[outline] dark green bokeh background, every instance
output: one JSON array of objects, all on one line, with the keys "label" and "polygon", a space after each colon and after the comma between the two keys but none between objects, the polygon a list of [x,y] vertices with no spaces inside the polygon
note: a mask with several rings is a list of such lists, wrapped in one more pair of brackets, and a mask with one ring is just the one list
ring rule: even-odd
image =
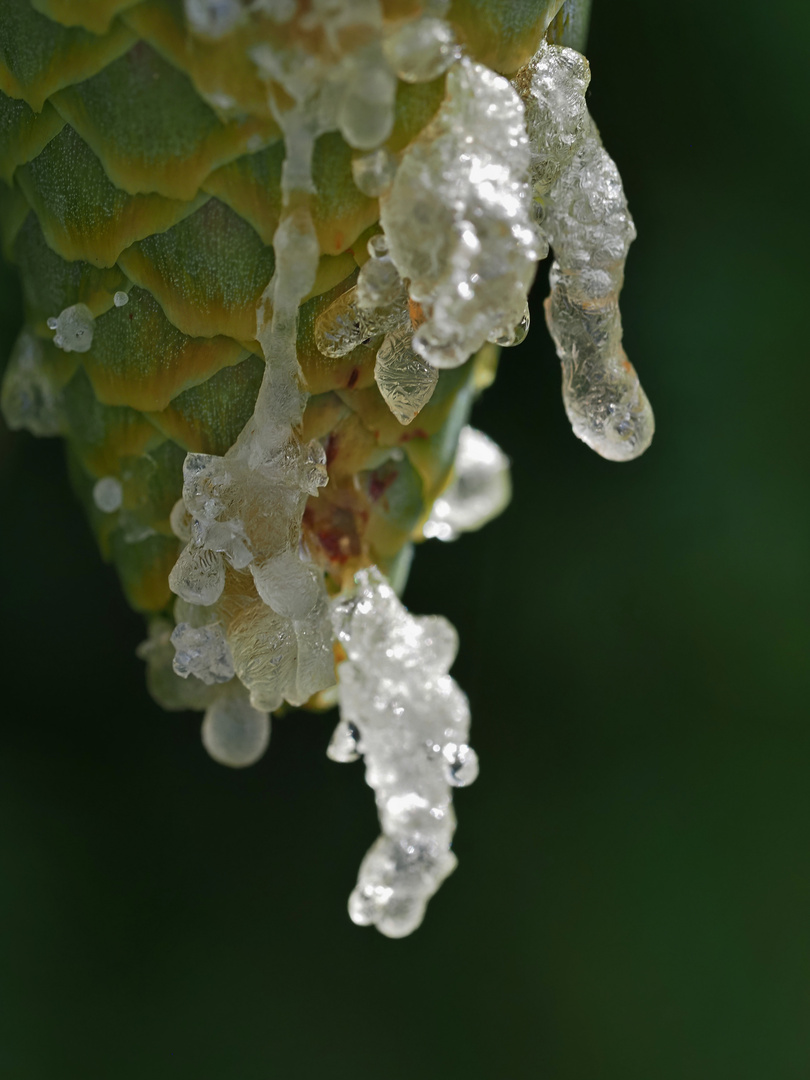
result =
[{"label": "dark green bokeh background", "polygon": [[[251,771],[229,772],[206,759],[195,718],[164,715],[147,697],[135,649],[142,622],[127,610],[68,489],[59,445],[0,434],[4,706],[0,763],[0,1075],[15,1080],[242,1080],[344,1078],[514,1080],[797,1080],[810,1075],[810,786],[807,428],[808,401],[808,6],[795,0],[765,11],[759,0],[720,0],[691,8],[646,0],[596,0],[591,33],[592,110],[622,171],[641,236],[632,249],[624,298],[626,344],[656,409],[659,435],[643,460],[623,467],[605,463],[571,437],[560,402],[558,366],[540,316],[545,273],[538,284],[535,327],[526,345],[504,356],[501,376],[473,417],[514,459],[515,499],[502,520],[454,545],[425,545],[405,597],[416,612],[445,612],[462,631],[462,652],[453,673],[471,696],[482,777],[458,796],[460,868],[433,901],[423,929],[395,943],[349,923],[344,904],[377,823],[361,766],[336,766],[323,756],[334,718],[294,715],[275,724],[271,754]],[[19,322],[19,293],[8,268],[3,279],[3,351]]]}]

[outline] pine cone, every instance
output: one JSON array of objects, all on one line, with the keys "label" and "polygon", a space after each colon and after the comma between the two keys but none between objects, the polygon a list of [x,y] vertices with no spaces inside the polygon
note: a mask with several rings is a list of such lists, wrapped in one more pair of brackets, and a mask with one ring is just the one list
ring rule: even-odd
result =
[{"label": "pine cone", "polygon": [[[216,759],[235,766],[252,763],[268,744],[269,714],[283,705],[329,705],[338,663],[341,719],[328,753],[342,762],[363,754],[380,811],[382,834],[366,856],[349,907],[353,920],[399,937],[420,924],[426,902],[454,866],[452,790],[476,779],[467,699],[449,675],[458,637],[445,619],[411,616],[398,600],[415,540],[481,524],[503,506],[505,458],[484,436],[465,428],[474,396],[493,379],[500,345],[517,344],[528,328],[526,296],[540,258],[554,246],[547,317],[563,367],[563,396],[575,433],[605,457],[624,461],[642,452],[652,438],[652,412],[622,347],[618,301],[627,249],[635,234],[620,180],[584,104],[590,73],[584,56],[548,42],[582,41],[588,3],[576,0],[260,0],[0,0],[0,225],[5,253],[20,267],[27,319],[3,382],[3,410],[11,426],[66,438],[72,478],[106,557],[114,563],[131,604],[151,617],[145,648],[153,695],[169,708],[204,708],[203,741]],[[456,510],[441,511],[441,496],[455,468]],[[483,500],[469,477],[497,478]]]},{"label": "pine cone", "polygon": [[[165,0],[3,0],[0,30],[0,219],[4,252],[21,270],[26,318],[3,394],[10,424],[66,437],[72,481],[85,506],[105,558],[113,561],[131,605],[147,614],[166,611],[173,600],[167,581],[179,549],[168,515],[179,496],[186,452],[225,453],[250,417],[265,365],[256,340],[256,306],[275,266],[271,242],[280,217],[283,143],[268,106],[266,86],[243,59],[244,35],[209,42],[189,34],[182,3]],[[339,359],[324,358],[313,342],[314,321],[336,297],[355,284],[379,215],[378,200],[357,189],[351,169],[356,153],[336,131],[320,136],[314,149],[314,217],[321,253],[317,280],[299,315],[298,354],[309,394],[303,435],[321,440],[327,451],[329,484],[305,513],[306,540],[316,560],[341,584],[358,568],[375,563],[393,577],[448,476],[473,395],[493,377],[497,348],[490,347],[465,367],[441,373],[433,397],[409,426],[403,428],[385,403],[373,378],[379,336]],[[546,3],[488,3],[478,0],[455,5],[453,26],[471,54],[499,71],[512,72],[531,55],[546,19]],[[395,126],[384,146],[395,154],[407,145],[432,118],[444,95],[444,75],[425,83],[397,84]],[[78,305],[78,333],[70,352],[54,346],[49,321]],[[415,5],[402,0],[385,4],[387,19],[408,13]],[[100,480],[100,502],[117,509],[105,512],[92,496]]]}]

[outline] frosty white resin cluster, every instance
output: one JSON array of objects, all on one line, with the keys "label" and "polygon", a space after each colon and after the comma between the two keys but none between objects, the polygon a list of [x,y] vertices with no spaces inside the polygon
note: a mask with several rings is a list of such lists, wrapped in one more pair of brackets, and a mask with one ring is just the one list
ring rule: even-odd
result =
[{"label": "frosty white resin cluster", "polygon": [[[315,339],[323,355],[339,357],[373,335],[387,334],[378,351],[375,377],[382,396],[400,423],[410,423],[431,397],[437,381],[434,368],[458,366],[488,340],[504,345],[519,344],[528,329],[527,295],[539,259],[548,249],[530,220],[531,201],[528,183],[529,151],[520,99],[509,82],[483,66],[462,58],[448,73],[445,101],[434,120],[406,150],[395,172],[387,152],[379,150],[356,161],[355,174],[362,189],[380,195],[384,238],[375,237],[356,289],[346,292],[319,318]],[[402,65],[409,49],[414,81],[429,70],[428,54],[445,68],[458,54],[449,28],[433,15],[402,25],[385,40],[385,55]],[[420,314],[419,325],[412,325],[409,301]],[[426,49],[424,69],[415,62],[420,48]],[[384,249],[372,249],[375,241],[385,244]]]},{"label": "frosty white resin cluster", "polygon": [[511,500],[511,483],[509,459],[491,438],[470,426],[465,426],[461,431],[453,469],[453,478],[450,484],[434,503],[430,516],[423,528],[425,538],[434,538],[446,541],[457,539],[462,533],[479,529],[499,515]]},{"label": "frosty white resin cluster", "polygon": [[520,99],[510,82],[487,68],[463,58],[448,71],[445,101],[434,119],[404,153],[391,188],[381,196],[381,219],[393,261],[403,278],[407,278],[410,297],[421,306],[426,318],[413,337],[413,350],[436,367],[455,367],[465,362],[484,342],[505,337],[525,318],[527,294],[533,280],[538,260],[546,251],[530,217],[531,201],[528,184],[529,148]]},{"label": "frosty white resin cluster", "polygon": [[527,126],[532,144],[531,177],[539,218],[556,255],[550,272],[551,294],[546,303],[547,322],[562,363],[564,404],[575,434],[603,457],[618,461],[636,458],[647,448],[655,432],[651,406],[621,345],[622,329],[618,300],[628,249],[636,235],[617,168],[604,149],[584,99],[590,76],[586,59],[573,50],[544,44],[531,62],[515,77],[526,107]]},{"label": "frosty white resin cluster", "polygon": [[341,718],[328,752],[334,760],[349,761],[363,755],[367,782],[375,792],[382,833],[364,858],[348,907],[352,920],[361,925],[373,924],[388,937],[402,937],[412,932],[423,920],[426,903],[457,864],[451,848],[455,825],[451,790],[471,783],[478,774],[477,756],[468,743],[470,713],[467,699],[448,672],[456,656],[458,641],[453,625],[441,617],[412,617],[376,567],[357,574],[355,594],[336,603],[333,615],[335,633],[348,658],[339,668],[339,698]]},{"label": "frosty white resin cluster", "polygon": [[176,674],[183,678],[193,675],[208,686],[233,679],[234,667],[230,650],[219,623],[215,622],[199,627],[195,627],[181,621],[176,626],[170,637],[175,648],[173,667]]}]

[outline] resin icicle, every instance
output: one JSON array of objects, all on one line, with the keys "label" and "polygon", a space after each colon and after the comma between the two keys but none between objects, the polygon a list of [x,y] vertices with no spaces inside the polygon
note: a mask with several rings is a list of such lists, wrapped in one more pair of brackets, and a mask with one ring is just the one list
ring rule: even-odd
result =
[{"label": "resin icicle", "polygon": [[584,100],[591,75],[586,59],[574,50],[543,44],[531,62],[514,79],[524,101],[531,149],[531,174],[536,220],[540,221],[556,255],[550,272],[551,294],[546,303],[547,322],[562,363],[564,404],[575,434],[603,457],[619,461],[636,458],[649,446],[655,429],[651,406],[621,345],[622,329],[618,301],[628,249],[636,234],[616,166],[603,147]]},{"label": "resin icicle", "polygon": [[627,206],[618,171],[603,147],[592,121],[582,148],[552,189],[546,227],[556,256],[550,272],[551,293],[546,303],[547,322],[563,366],[563,399],[574,433],[602,456],[616,462],[636,458],[648,448],[654,433],[654,419],[651,407],[636,374],[621,345],[622,329],[618,298],[622,286],[627,251],[636,234]]}]

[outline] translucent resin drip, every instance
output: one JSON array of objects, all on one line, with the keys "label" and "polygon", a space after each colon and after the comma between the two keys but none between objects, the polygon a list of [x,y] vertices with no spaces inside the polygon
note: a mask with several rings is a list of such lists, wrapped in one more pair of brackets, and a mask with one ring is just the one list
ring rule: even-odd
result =
[{"label": "translucent resin drip", "polygon": [[408,328],[388,334],[377,354],[375,366],[375,380],[383,398],[398,421],[404,425],[410,424],[430,399],[438,382],[438,370],[412,351],[412,331]]},{"label": "translucent resin drip", "polygon": [[201,730],[202,743],[211,757],[220,764],[234,768],[246,767],[258,761],[267,749],[270,736],[270,719],[267,713],[253,708],[241,688],[232,683],[206,711]]},{"label": "translucent resin drip", "polygon": [[615,164],[603,148],[596,127],[591,123],[585,142],[571,167],[565,170],[552,190],[547,226],[556,256],[550,272],[551,293],[546,303],[547,321],[563,367],[563,399],[574,433],[606,459],[621,461],[636,458],[648,448],[654,433],[654,419],[651,406],[635,372],[622,347],[622,326],[618,300],[624,277],[624,266],[629,245],[636,236]]},{"label": "translucent resin drip", "polygon": [[435,502],[429,518],[422,529],[426,539],[435,538],[445,541],[456,540],[462,533],[477,530],[502,513],[511,500],[511,483],[509,459],[491,438],[467,425],[461,431],[450,485]]},{"label": "translucent resin drip", "polygon": [[586,59],[573,50],[545,45],[515,80],[525,102],[527,126],[532,146],[531,175],[537,214],[556,254],[550,273],[551,294],[546,303],[547,322],[562,363],[564,404],[575,434],[603,457],[619,461],[636,458],[649,446],[655,429],[651,406],[621,345],[622,329],[618,300],[628,249],[636,234],[616,166],[604,149],[584,101],[590,75]]},{"label": "translucent resin drip", "polygon": [[382,832],[361,863],[357,885],[349,900],[350,917],[359,925],[373,924],[388,937],[403,937],[416,929],[423,919],[427,902],[457,864],[451,848],[455,825],[451,790],[471,783],[478,774],[477,756],[468,743],[470,714],[467,699],[448,672],[456,656],[458,641],[453,625],[441,617],[412,617],[376,567],[357,574],[355,594],[334,604],[334,631],[348,658],[339,668],[339,698],[341,718],[328,752],[334,760],[349,761],[363,755],[368,785],[374,788]]}]

